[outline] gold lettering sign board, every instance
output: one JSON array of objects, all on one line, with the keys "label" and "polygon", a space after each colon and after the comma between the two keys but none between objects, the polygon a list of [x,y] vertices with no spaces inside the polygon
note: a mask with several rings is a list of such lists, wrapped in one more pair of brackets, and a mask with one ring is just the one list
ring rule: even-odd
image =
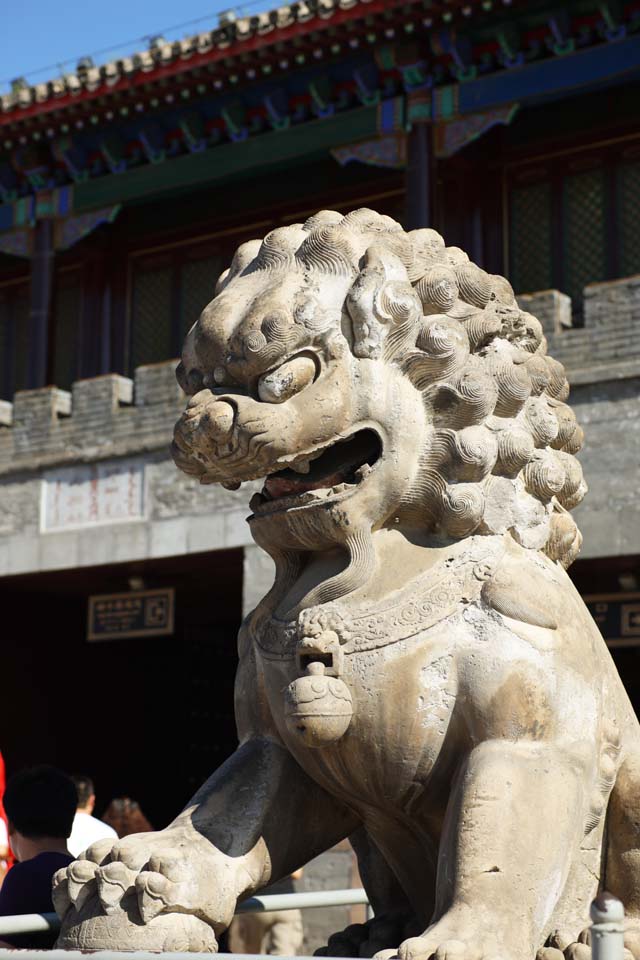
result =
[{"label": "gold lettering sign board", "polygon": [[87,636],[88,641],[93,642],[117,639],[172,635],[174,631],[175,592],[173,588],[158,589],[106,595],[89,596]]},{"label": "gold lettering sign board", "polygon": [[610,647],[640,646],[640,593],[627,593],[592,595],[583,597],[586,604],[600,631]]}]

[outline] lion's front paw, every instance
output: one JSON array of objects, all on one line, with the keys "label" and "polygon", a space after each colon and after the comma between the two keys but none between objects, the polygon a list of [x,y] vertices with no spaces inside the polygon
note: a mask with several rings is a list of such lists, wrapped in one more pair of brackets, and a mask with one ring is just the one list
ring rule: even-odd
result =
[{"label": "lion's front paw", "polygon": [[512,949],[511,939],[502,925],[492,924],[468,914],[452,910],[430,927],[421,935],[404,940],[396,950],[383,950],[376,953],[375,960],[390,960],[395,957],[401,960],[472,960],[508,960],[527,955],[526,948]]},{"label": "lion's front paw", "polygon": [[218,851],[200,833],[171,829],[162,832],[133,835],[113,845],[111,841],[102,841],[92,846],[84,856],[56,874],[53,892],[55,908],[63,920],[58,947],[86,950],[109,949],[216,952],[217,946],[216,933],[228,925],[235,909],[236,887],[230,860]]}]

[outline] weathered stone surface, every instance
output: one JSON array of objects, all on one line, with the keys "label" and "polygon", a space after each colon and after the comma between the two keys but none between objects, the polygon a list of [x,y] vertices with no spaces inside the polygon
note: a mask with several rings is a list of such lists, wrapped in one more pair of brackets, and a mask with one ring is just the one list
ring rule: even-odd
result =
[{"label": "weathered stone surface", "polygon": [[[563,367],[549,357],[541,323],[518,305],[507,281],[484,273],[430,229],[406,234],[390,219],[362,209],[346,216],[328,211],[242,246],[185,346],[177,377],[191,398],[174,434],[174,458],[183,471],[205,484],[265,483],[251,498],[250,531],[276,564],[275,584],[244,622],[239,641],[236,710],[240,747],[166,830],[98,845],[56,877],[55,898],[62,919],[61,947],[213,950],[239,899],[284,876],[349,836],[376,916],[330,939],[329,955],[474,960],[532,960],[539,948],[577,943],[604,867],[609,889],[625,902],[631,922],[640,922],[639,834],[640,729],[601,636],[565,572],[580,548],[580,535],[570,513],[587,491],[577,459],[584,435],[566,401],[568,386]],[[614,420],[628,409],[618,399],[601,397]]]}]

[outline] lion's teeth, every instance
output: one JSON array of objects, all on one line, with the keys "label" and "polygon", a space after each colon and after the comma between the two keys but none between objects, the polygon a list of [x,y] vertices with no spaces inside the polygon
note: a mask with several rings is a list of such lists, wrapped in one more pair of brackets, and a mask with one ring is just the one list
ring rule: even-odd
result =
[{"label": "lion's teeth", "polygon": [[291,465],[291,469],[296,472],[302,474],[308,474],[310,471],[310,460],[303,460]]},{"label": "lion's teeth", "polygon": [[371,464],[365,463],[355,471],[355,476],[362,478],[360,479],[365,479],[372,470]]}]

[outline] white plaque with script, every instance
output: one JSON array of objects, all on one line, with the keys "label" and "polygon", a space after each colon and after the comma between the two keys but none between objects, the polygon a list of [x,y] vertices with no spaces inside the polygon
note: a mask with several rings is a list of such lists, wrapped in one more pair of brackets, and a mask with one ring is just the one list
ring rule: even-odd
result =
[{"label": "white plaque with script", "polygon": [[142,519],[145,515],[144,466],[142,462],[130,460],[100,462],[46,471],[43,480],[41,507],[41,531],[48,532],[82,528],[103,524],[123,522]]}]

